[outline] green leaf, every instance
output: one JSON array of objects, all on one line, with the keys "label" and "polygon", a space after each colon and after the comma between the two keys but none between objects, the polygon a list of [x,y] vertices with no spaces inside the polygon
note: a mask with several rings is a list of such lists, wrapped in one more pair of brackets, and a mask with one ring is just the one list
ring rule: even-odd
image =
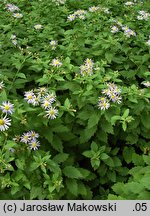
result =
[{"label": "green leaf", "polygon": [[122,116],[125,120],[126,118],[129,114],[129,109],[126,109],[124,112],[123,116]]},{"label": "green leaf", "polygon": [[53,159],[55,162],[59,164],[60,163],[62,163],[68,159],[69,155],[69,154],[64,153],[60,153],[56,155]]},{"label": "green leaf", "polygon": [[144,161],[142,157],[142,156],[139,155],[135,153],[133,153],[132,156],[132,163],[133,161],[134,165],[139,166],[143,166],[144,165]]},{"label": "green leaf", "polygon": [[80,139],[80,143],[85,143],[86,142],[93,136],[97,129],[97,126],[95,126],[89,129],[85,129],[84,131],[81,131]]},{"label": "green leaf", "polygon": [[150,174],[145,174],[145,176],[142,176],[144,177],[140,180],[140,184],[141,184],[147,189],[150,191]]},{"label": "green leaf", "polygon": [[30,166],[29,170],[32,171],[36,170],[40,165],[39,163],[35,162],[33,162]]},{"label": "green leaf", "polygon": [[2,102],[7,100],[7,95],[5,90],[3,90],[0,94],[0,103],[2,103]]},{"label": "green leaf", "polygon": [[98,124],[98,123],[100,119],[100,113],[97,113],[95,112],[89,116],[88,124],[87,128],[89,129]]},{"label": "green leaf", "polygon": [[22,170],[24,170],[25,166],[25,161],[22,159],[16,159],[15,163],[18,168]]},{"label": "green leaf", "polygon": [[110,156],[108,159],[104,161],[105,164],[111,167],[114,167],[114,162],[112,158]]},{"label": "green leaf", "polygon": [[98,145],[93,141],[91,144],[91,150],[95,152],[99,151],[98,150]]},{"label": "green leaf", "polygon": [[95,159],[91,159],[91,164],[94,169],[95,170],[99,168],[100,164],[100,160],[97,158],[93,158]]},{"label": "green leaf", "polygon": [[150,129],[150,113],[146,112],[143,112],[141,118],[142,124],[143,124],[145,128]]},{"label": "green leaf", "polygon": [[69,99],[67,98],[64,103],[64,107],[66,108],[70,108],[71,105]]},{"label": "green leaf", "polygon": [[150,156],[146,155],[143,155],[144,162],[148,165],[150,165]]},{"label": "green leaf", "polygon": [[24,73],[17,73],[16,76],[17,77],[21,78],[26,79],[26,77]]},{"label": "green leaf", "polygon": [[126,122],[123,122],[122,125],[123,130],[126,131],[127,127],[127,126]]},{"label": "green leaf", "polygon": [[69,128],[67,126],[61,125],[57,125],[53,127],[52,130],[53,132],[60,133],[64,133],[69,131]]},{"label": "green leaf", "polygon": [[76,180],[74,179],[67,179],[66,182],[67,187],[70,192],[71,193],[75,196],[79,195],[78,194],[78,185]]},{"label": "green leaf", "polygon": [[100,155],[100,159],[103,160],[107,160],[109,157],[110,156],[105,153],[103,153]]},{"label": "green leaf", "polygon": [[79,168],[76,168],[72,166],[66,166],[63,170],[64,175],[68,177],[68,178],[79,179],[83,177],[81,173],[78,169]]},{"label": "green leaf", "polygon": [[58,137],[60,136],[54,135],[53,140],[53,142],[51,144],[53,148],[59,152],[63,153],[61,152],[63,152],[63,147],[62,140]]},{"label": "green leaf", "polygon": [[115,116],[111,117],[111,124],[114,125],[115,125],[116,121],[121,119],[121,116]]},{"label": "green leaf", "polygon": [[93,157],[92,151],[88,150],[89,151],[85,151],[82,153],[85,157],[89,158]]},{"label": "green leaf", "polygon": [[128,164],[132,161],[132,154],[134,153],[134,149],[132,148],[125,147],[123,151],[123,156],[125,160]]}]

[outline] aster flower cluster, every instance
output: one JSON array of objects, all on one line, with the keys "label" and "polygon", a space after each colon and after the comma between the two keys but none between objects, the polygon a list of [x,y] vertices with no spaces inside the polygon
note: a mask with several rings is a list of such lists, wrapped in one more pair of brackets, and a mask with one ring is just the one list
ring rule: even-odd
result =
[{"label": "aster flower cluster", "polygon": [[150,16],[150,13],[146,12],[143,10],[139,11],[138,12],[139,15],[137,17],[138,20],[148,20]]},{"label": "aster flower cluster", "polygon": [[129,1],[124,4],[126,6],[130,6],[134,5],[134,2]]},{"label": "aster flower cluster", "polygon": [[150,37],[149,35],[149,39],[146,43],[146,45],[150,46]]},{"label": "aster flower cluster", "polygon": [[28,102],[26,103],[31,104],[34,106],[40,106],[44,109],[46,114],[45,117],[47,117],[49,119],[55,119],[58,114],[58,110],[55,107],[53,103],[56,101],[56,97],[54,93],[50,93],[45,87],[42,87],[37,89],[25,92],[24,97],[25,95],[24,99]]},{"label": "aster flower cluster", "polygon": [[52,0],[52,3],[53,1],[56,5],[60,6],[58,5],[62,5],[66,3],[66,0]]},{"label": "aster flower cluster", "polygon": [[108,109],[111,105],[110,102],[116,103],[119,104],[122,102],[122,97],[120,96],[121,92],[121,89],[113,83],[107,83],[107,89],[103,89],[102,92],[102,94],[105,96],[99,97],[98,104],[98,109],[104,110]]},{"label": "aster flower cluster", "polygon": [[7,116],[12,114],[14,110],[14,105],[12,104],[8,101],[5,101],[1,104],[3,105],[0,105],[1,114],[0,121],[0,131],[4,131],[8,129],[9,127],[10,125],[11,127],[11,119],[7,117]]},{"label": "aster flower cluster", "polygon": [[112,26],[111,28],[111,32],[114,33],[118,32],[119,30],[120,29],[116,26]]},{"label": "aster flower cluster", "polygon": [[68,16],[68,20],[71,21],[72,21],[78,18],[84,20],[85,18],[86,11],[84,10],[79,9],[79,10],[76,11],[72,14]]},{"label": "aster flower cluster", "polygon": [[141,83],[148,88],[149,86],[150,88],[150,81],[146,81],[146,82]]},{"label": "aster flower cluster", "polygon": [[51,63],[52,66],[57,67],[61,67],[62,66],[62,62],[57,58],[54,58]]},{"label": "aster flower cluster", "polygon": [[23,143],[28,144],[28,145],[31,150],[34,149],[32,150],[37,150],[40,145],[40,142],[36,139],[39,138],[39,134],[34,131],[29,131],[27,132],[22,134],[22,136],[21,136],[19,141]]},{"label": "aster flower cluster", "polygon": [[15,34],[13,34],[12,36],[11,34],[10,40],[11,38],[11,42],[15,45],[17,45],[18,41],[17,43],[17,38]]},{"label": "aster flower cluster", "polygon": [[20,11],[20,8],[19,7],[14,5],[14,4],[9,3],[5,5],[8,11],[12,12],[19,11]]},{"label": "aster flower cluster", "polygon": [[39,30],[43,28],[44,27],[40,24],[36,24],[35,26],[34,24],[34,28],[37,30]]},{"label": "aster flower cluster", "polygon": [[14,4],[9,3],[5,5],[7,10],[13,13],[12,16],[16,18],[22,18],[23,16],[23,14],[17,12],[21,10],[20,9],[19,7],[14,5]]},{"label": "aster flower cluster", "polygon": [[127,26],[123,26],[119,21],[118,23],[115,19],[114,22],[117,24],[111,27],[111,32],[114,33],[118,32],[120,29],[119,29],[120,27],[122,31],[123,29],[124,33],[125,36],[130,38],[132,36],[136,36],[136,33]]},{"label": "aster flower cluster", "polygon": [[51,40],[50,43],[51,49],[54,50],[55,50],[57,45],[57,41],[53,40]]},{"label": "aster flower cluster", "polygon": [[98,6],[93,6],[89,8],[90,13],[91,12],[95,12],[101,8]]},{"label": "aster flower cluster", "polygon": [[84,63],[84,64],[80,66],[80,73],[82,76],[91,75],[93,74],[93,69],[94,63],[91,59],[87,58]]},{"label": "aster flower cluster", "polygon": [[5,86],[3,81],[1,81],[0,84],[0,90],[3,90]]}]

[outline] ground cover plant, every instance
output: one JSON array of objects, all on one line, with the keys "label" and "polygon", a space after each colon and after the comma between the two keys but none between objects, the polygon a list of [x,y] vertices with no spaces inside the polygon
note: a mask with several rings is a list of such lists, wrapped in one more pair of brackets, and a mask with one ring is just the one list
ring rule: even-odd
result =
[{"label": "ground cover plant", "polygon": [[120,0],[43,0],[10,0],[0,0],[0,65],[0,195],[0,199],[142,199],[150,199],[150,108],[149,103],[150,93],[149,89],[150,85],[150,5],[148,0],[134,0],[130,1]]}]

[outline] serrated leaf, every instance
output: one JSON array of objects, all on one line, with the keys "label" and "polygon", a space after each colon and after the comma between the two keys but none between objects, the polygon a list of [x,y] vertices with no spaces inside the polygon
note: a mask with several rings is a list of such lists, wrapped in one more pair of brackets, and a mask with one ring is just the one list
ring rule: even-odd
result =
[{"label": "serrated leaf", "polygon": [[116,121],[121,119],[121,116],[115,116],[111,117],[111,124],[114,125],[115,125]]},{"label": "serrated leaf", "polygon": [[75,196],[79,195],[78,194],[78,185],[76,180],[74,179],[67,179],[66,182],[67,187],[70,192],[71,193]]},{"label": "serrated leaf", "polygon": [[53,148],[59,152],[61,152],[62,154],[63,150],[63,146],[62,141],[59,137],[55,135],[53,138],[53,142],[51,144]]},{"label": "serrated leaf", "polygon": [[84,151],[82,154],[86,157],[89,158],[93,157],[93,155],[91,151],[89,149],[88,151]]},{"label": "serrated leaf", "polygon": [[64,175],[68,177],[69,178],[79,179],[83,177],[81,173],[78,169],[79,168],[76,168],[72,166],[66,166],[63,170]]},{"label": "serrated leaf", "polygon": [[24,73],[17,73],[16,77],[17,77],[21,78],[26,79],[26,77]]},{"label": "serrated leaf", "polygon": [[132,161],[132,155],[134,152],[133,148],[131,148],[125,147],[123,151],[123,156],[125,160],[128,164]]},{"label": "serrated leaf", "polygon": [[145,174],[145,176],[142,176],[144,177],[140,180],[140,184],[141,184],[147,189],[150,191],[150,174]]},{"label": "serrated leaf", "polygon": [[88,124],[87,128],[89,129],[98,124],[98,123],[100,119],[100,113],[98,114],[99,113],[94,113],[89,116]]},{"label": "serrated leaf", "polygon": [[123,117],[125,120],[127,116],[128,118],[129,113],[129,109],[126,109],[124,112],[122,117]]},{"label": "serrated leaf", "polygon": [[97,126],[95,126],[89,129],[86,129],[82,132],[81,133],[80,139],[80,143],[85,143],[86,142],[93,136],[97,129]]},{"label": "serrated leaf", "polygon": [[60,153],[56,155],[53,159],[55,162],[59,164],[60,163],[64,163],[62,162],[66,161],[69,156],[69,154],[64,153]]},{"label": "serrated leaf", "polygon": [[110,156],[105,153],[103,153],[100,155],[100,159],[103,160],[107,160],[109,157]]},{"label": "serrated leaf", "polygon": [[98,150],[98,145],[93,141],[91,144],[91,150],[95,152],[99,151]]},{"label": "serrated leaf", "polygon": [[25,165],[25,161],[21,159],[16,159],[15,163],[18,168],[22,170],[24,170]]}]

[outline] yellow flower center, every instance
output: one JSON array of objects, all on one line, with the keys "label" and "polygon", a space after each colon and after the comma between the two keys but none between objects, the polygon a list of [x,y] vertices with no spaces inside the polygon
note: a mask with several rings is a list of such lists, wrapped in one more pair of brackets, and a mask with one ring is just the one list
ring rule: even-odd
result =
[{"label": "yellow flower center", "polygon": [[25,135],[24,138],[24,140],[28,140],[28,136]]},{"label": "yellow flower center", "polygon": [[59,60],[55,60],[55,64],[58,65],[59,64]]},{"label": "yellow flower center", "polygon": [[4,125],[5,123],[6,122],[2,119],[0,119],[0,126]]},{"label": "yellow flower center", "polygon": [[47,100],[44,105],[47,107],[48,105],[49,107],[49,102]]},{"label": "yellow flower center", "polygon": [[10,108],[10,106],[9,105],[5,105],[4,109],[8,111]]},{"label": "yellow flower center", "polygon": [[32,99],[33,98],[32,95],[28,95],[27,97],[28,99]]},{"label": "yellow flower center", "polygon": [[34,141],[32,144],[32,147],[36,147],[37,145],[36,141],[35,143]]},{"label": "yellow flower center", "polygon": [[50,112],[50,115],[54,115],[55,113],[55,111],[54,110],[50,110],[49,114]]}]

